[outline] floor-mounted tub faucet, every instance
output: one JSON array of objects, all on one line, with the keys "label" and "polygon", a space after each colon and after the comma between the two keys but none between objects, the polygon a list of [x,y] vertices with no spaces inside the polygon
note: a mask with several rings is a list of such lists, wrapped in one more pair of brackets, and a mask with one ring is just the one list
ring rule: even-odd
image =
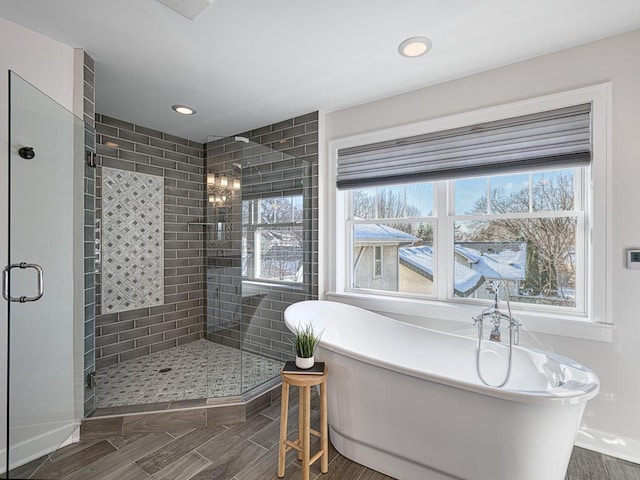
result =
[{"label": "floor-mounted tub faucet", "polygon": [[487,286],[487,290],[493,294],[494,298],[494,302],[492,306],[482,311],[481,314],[473,318],[475,326],[479,326],[479,335],[482,335],[482,327],[485,320],[489,320],[493,326],[489,336],[489,340],[497,342],[501,342],[501,322],[506,321],[513,334],[513,344],[519,345],[519,328],[522,324],[511,315],[509,301],[508,286],[506,289],[507,302],[509,314],[502,313],[499,308],[499,291],[503,281],[490,281]]},{"label": "floor-mounted tub faucet", "polygon": [[[522,324],[511,315],[510,302],[508,288],[505,283],[506,293],[505,291],[508,314],[500,313],[499,306],[499,289],[503,283],[502,279],[497,281],[490,281],[487,286],[487,290],[494,294],[494,301],[493,305],[485,309],[477,316],[473,318],[474,324],[478,329],[478,346],[476,352],[476,370],[481,381],[486,385],[499,388],[503,387],[508,382],[511,375],[512,367],[513,346],[519,344],[519,329]],[[501,334],[500,329],[502,321],[507,321],[509,328],[508,365],[507,372],[504,379],[500,384],[494,385],[490,385],[484,378],[481,372],[481,355],[483,335],[483,324],[486,319],[492,323],[492,329],[489,337],[489,341],[500,342],[501,338]]]}]

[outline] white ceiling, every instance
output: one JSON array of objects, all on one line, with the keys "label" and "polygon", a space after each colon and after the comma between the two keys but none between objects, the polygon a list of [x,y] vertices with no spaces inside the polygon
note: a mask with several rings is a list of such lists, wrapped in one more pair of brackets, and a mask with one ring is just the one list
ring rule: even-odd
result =
[{"label": "white ceiling", "polygon": [[[331,111],[427,86],[627,31],[640,28],[640,0],[236,0],[217,0],[192,22],[154,0],[0,0],[0,16],[74,47],[83,47],[96,61],[96,106],[98,112],[201,142],[209,135],[230,135],[316,110]],[[399,56],[397,46],[405,38],[416,35],[429,36],[434,43],[431,53],[413,60]],[[170,109],[171,104],[187,104],[199,112],[191,117],[179,116]]]}]

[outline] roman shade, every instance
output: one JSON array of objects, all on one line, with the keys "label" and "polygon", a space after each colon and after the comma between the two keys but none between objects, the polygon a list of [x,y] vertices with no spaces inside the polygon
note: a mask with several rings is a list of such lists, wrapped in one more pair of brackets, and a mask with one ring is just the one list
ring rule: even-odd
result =
[{"label": "roman shade", "polygon": [[591,103],[426,134],[346,148],[338,149],[337,172],[337,187],[341,189],[424,181],[492,174],[509,171],[589,165],[591,158]]}]

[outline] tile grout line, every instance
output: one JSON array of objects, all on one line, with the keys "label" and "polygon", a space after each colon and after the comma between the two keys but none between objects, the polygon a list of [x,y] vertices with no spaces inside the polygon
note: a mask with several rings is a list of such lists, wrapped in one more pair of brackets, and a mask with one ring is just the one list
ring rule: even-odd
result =
[{"label": "tile grout line", "polygon": [[251,439],[251,437],[247,439],[247,441],[257,446],[263,450],[266,451],[262,453],[264,453],[268,452],[269,449],[268,449]]}]

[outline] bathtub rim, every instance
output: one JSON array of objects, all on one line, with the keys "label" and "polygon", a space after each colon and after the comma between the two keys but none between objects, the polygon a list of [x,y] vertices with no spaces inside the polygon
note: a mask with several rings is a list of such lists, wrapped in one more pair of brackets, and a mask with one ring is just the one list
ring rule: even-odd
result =
[{"label": "bathtub rim", "polygon": [[[520,403],[535,404],[547,404],[552,403],[558,405],[577,404],[585,402],[593,398],[598,394],[600,386],[599,380],[595,373],[587,367],[572,359],[555,353],[533,348],[520,346],[514,347],[519,350],[544,355],[571,370],[575,377],[564,385],[545,390],[527,390],[493,387],[455,379],[433,373],[398,365],[386,360],[357,352],[351,351],[334,343],[330,343],[320,338],[319,348],[323,348],[350,358],[401,374],[473,392]],[[397,322],[412,328],[423,330],[439,335],[444,335],[460,338],[466,341],[474,341],[468,337],[447,332],[443,332],[394,319],[362,308],[338,302],[323,300],[307,300],[290,305],[285,309],[284,316],[285,324],[289,330],[294,331],[294,325],[290,317],[294,311],[310,304],[327,304],[338,305],[342,308],[353,309],[383,318],[391,322]]]}]

